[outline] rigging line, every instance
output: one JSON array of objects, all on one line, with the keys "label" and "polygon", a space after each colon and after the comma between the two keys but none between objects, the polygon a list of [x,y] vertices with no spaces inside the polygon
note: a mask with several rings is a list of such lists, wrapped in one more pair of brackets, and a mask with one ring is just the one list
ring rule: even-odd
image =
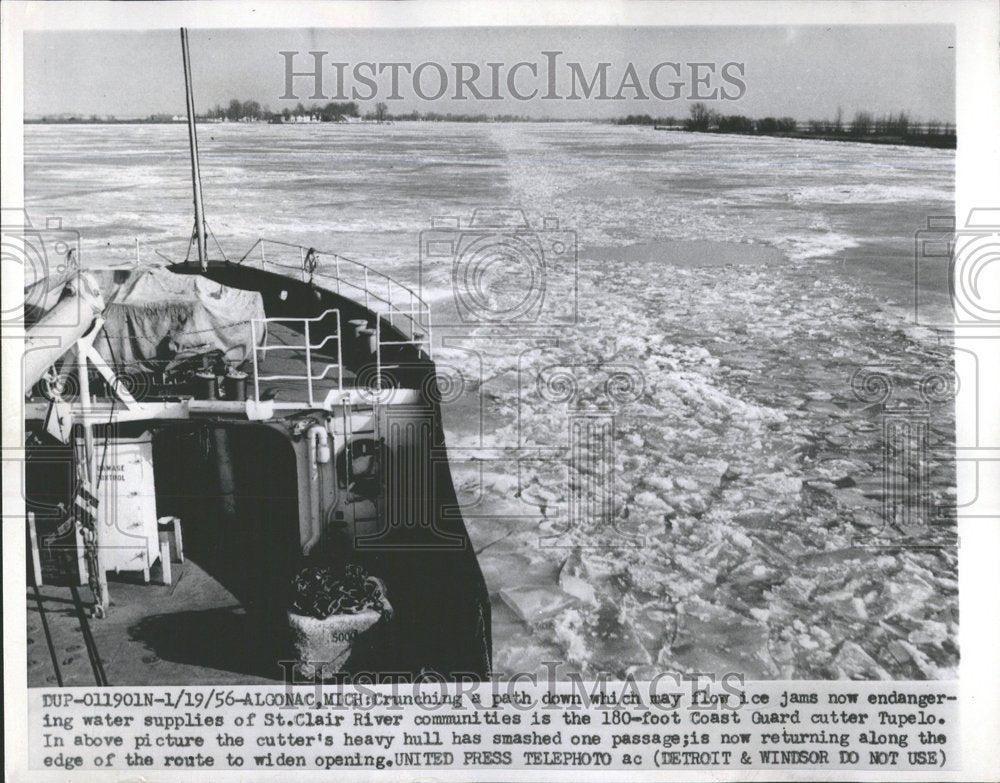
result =
[{"label": "rigging line", "polygon": [[43,630],[58,686],[63,687],[63,682],[62,675],[47,619],[47,614],[43,606],[42,597],[39,589],[37,585],[33,585],[34,595],[41,621]]},{"label": "rigging line", "polygon": [[229,262],[229,259],[211,227],[206,220],[205,225],[208,231],[215,243],[222,256],[224,261]]},{"label": "rigging line", "polygon": [[[102,455],[94,485],[95,494],[99,491],[102,479],[106,466],[106,459],[115,410],[117,400],[115,396],[115,390],[112,388],[111,403],[108,421],[106,425],[106,430],[104,434],[104,442],[102,450]],[[113,348],[107,330],[102,328],[108,349],[112,367],[117,367],[117,362]],[[117,371],[115,374],[116,384],[118,381]]]},{"label": "rigging line", "polygon": [[108,682],[104,668],[84,610],[83,604],[76,586],[70,586],[70,588],[82,634],[97,685],[101,687],[108,687]]},{"label": "rigging line", "polygon": [[191,249],[194,243],[197,230],[197,220],[192,230],[191,238],[190,236],[184,260],[185,263],[189,262]]},{"label": "rigging line", "polygon": [[140,245],[145,248],[169,263],[173,264],[174,260],[169,256],[160,251],[159,249],[152,247],[152,245],[144,241],[136,239]]}]

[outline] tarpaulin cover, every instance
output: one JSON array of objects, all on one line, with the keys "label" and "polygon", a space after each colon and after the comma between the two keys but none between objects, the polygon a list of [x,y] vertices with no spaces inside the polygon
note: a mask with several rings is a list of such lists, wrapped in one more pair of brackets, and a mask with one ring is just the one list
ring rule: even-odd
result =
[{"label": "tarpaulin cover", "polygon": [[[257,292],[230,288],[199,275],[177,274],[157,267],[137,273],[124,283],[106,309],[104,329],[107,339],[101,336],[94,343],[105,360],[120,367],[142,366],[148,369],[167,370],[191,358],[221,350],[226,362],[238,365],[252,356],[252,336],[250,320],[265,317],[262,296]],[[258,324],[257,333],[258,345],[264,340],[264,329]]]}]

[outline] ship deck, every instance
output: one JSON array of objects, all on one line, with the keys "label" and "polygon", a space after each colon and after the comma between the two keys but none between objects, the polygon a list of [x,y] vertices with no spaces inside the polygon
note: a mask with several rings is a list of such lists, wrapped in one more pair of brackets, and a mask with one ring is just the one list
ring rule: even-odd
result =
[{"label": "ship deck", "polygon": [[160,565],[154,566],[151,584],[144,584],[138,571],[109,576],[110,607],[104,619],[90,619],[90,589],[47,585],[27,590],[28,687],[162,684],[167,685],[272,683],[280,680],[273,628],[259,620],[224,584],[191,558],[182,563],[172,563],[172,585],[162,585]]},{"label": "ship deck", "polygon": [[[277,684],[282,681],[282,669],[275,663],[282,658],[283,628],[265,622],[225,576],[217,572],[210,561],[188,555],[184,563],[171,562],[172,584],[162,584],[161,565],[153,565],[150,584],[143,583],[140,572],[109,573],[110,608],[103,619],[89,617],[92,600],[89,588],[45,585],[27,587],[28,687],[92,687],[96,686]],[[519,670],[535,666],[539,655],[557,655],[556,649],[538,640],[530,641],[530,629],[499,596],[499,591],[519,586],[528,576],[522,569],[510,567],[515,552],[505,545],[512,525],[497,525],[495,520],[469,519],[467,527],[487,582],[493,614],[493,643],[502,649],[526,647],[524,654],[501,662]]]}]

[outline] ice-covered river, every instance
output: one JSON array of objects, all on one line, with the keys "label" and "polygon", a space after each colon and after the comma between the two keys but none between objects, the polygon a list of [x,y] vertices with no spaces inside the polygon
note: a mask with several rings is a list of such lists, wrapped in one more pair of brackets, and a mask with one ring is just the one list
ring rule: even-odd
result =
[{"label": "ice-covered river", "polygon": [[[534,220],[553,215],[578,233],[581,246],[626,244],[667,238],[762,242],[777,246],[793,258],[834,261],[899,278],[910,262],[913,233],[924,225],[928,215],[952,214],[955,155],[946,150],[662,132],[645,128],[584,124],[485,124],[403,123],[392,125],[203,125],[200,132],[203,182],[209,222],[228,253],[238,255],[260,234],[288,238],[388,265],[405,264],[416,256],[418,234],[435,215],[464,215],[479,206],[520,206]],[[186,126],[178,125],[25,126],[26,203],[38,217],[56,213],[82,232],[91,259],[105,253],[129,258],[134,237],[182,256],[192,220]]]},{"label": "ice-covered river", "polygon": [[[950,358],[935,333],[908,325],[891,305],[911,301],[913,237],[930,217],[953,213],[954,157],[952,151],[665,132],[591,124],[398,124],[393,125],[201,126],[202,172],[208,221],[226,253],[238,257],[260,235],[331,249],[416,283],[420,234],[435,216],[467,217],[476,207],[517,206],[541,232],[548,216],[576,235],[579,258],[579,324],[543,337],[483,326],[453,329],[438,361],[462,380],[461,393],[444,404],[456,482],[469,505],[466,516],[494,600],[495,667],[508,672],[556,659],[586,671],[699,670],[759,677],[936,677],[957,666],[957,574],[953,549],[925,547],[949,540],[949,524],[926,513],[901,549],[899,531],[883,523],[883,405],[850,386],[857,370],[889,366],[895,379],[893,404],[930,413],[925,490],[930,510],[954,497],[947,453],[954,425],[947,393],[925,394]],[[135,237],[175,258],[183,257],[192,222],[186,130],[177,126],[25,126],[26,204],[35,222],[54,215],[81,232],[84,264],[131,259]],[[571,460],[566,424],[574,411],[613,417],[612,448],[599,457]],[[597,491],[612,498],[602,520],[580,523],[569,508]],[[423,280],[447,313],[452,270],[445,258]],[[617,373],[621,394],[610,402],[587,385]]]}]

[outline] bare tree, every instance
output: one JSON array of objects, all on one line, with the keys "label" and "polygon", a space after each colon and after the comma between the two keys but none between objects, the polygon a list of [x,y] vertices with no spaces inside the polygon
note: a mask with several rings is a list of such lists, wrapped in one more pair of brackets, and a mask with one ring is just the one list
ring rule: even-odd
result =
[{"label": "bare tree", "polygon": [[868,135],[873,131],[874,125],[874,120],[871,112],[857,111],[851,123],[850,132],[854,135]]},{"label": "bare tree", "polygon": [[685,123],[687,130],[694,131],[704,131],[708,130],[716,115],[703,103],[698,102],[690,105],[690,117]]},{"label": "bare tree", "polygon": [[388,112],[388,105],[384,102],[377,102],[375,105],[375,117],[377,122],[381,123],[385,122]]}]

